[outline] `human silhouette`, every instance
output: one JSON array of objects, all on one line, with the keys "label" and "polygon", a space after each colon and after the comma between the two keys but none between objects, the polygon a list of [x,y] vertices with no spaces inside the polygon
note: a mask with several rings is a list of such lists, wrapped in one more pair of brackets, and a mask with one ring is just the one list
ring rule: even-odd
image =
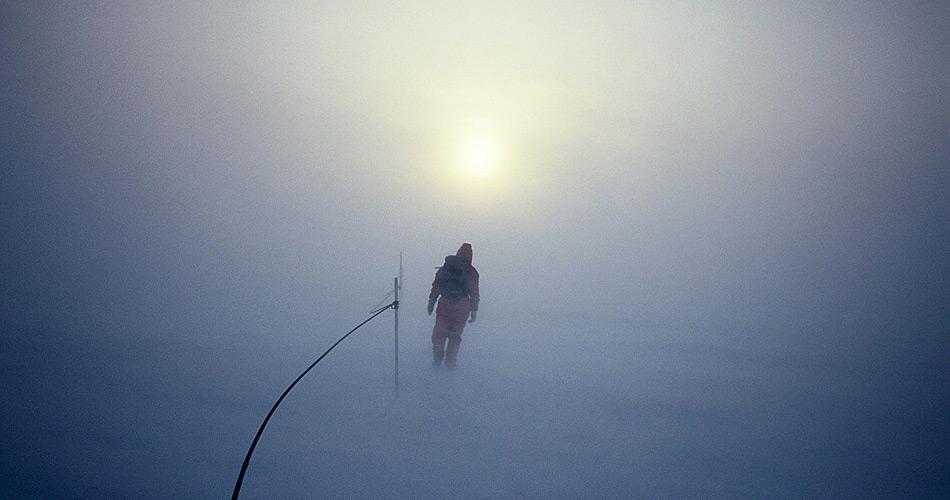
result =
[{"label": "human silhouette", "polygon": [[427,310],[430,316],[437,303],[435,323],[432,334],[433,356],[433,367],[438,368],[443,362],[448,370],[456,367],[458,354],[466,321],[475,322],[479,303],[479,273],[472,265],[473,251],[470,243],[463,243],[455,255],[446,256],[444,264],[436,272],[430,293]]}]

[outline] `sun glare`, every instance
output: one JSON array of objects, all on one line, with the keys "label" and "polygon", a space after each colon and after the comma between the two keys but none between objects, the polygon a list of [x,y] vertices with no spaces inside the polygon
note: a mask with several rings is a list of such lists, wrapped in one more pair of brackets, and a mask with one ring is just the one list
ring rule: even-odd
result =
[{"label": "sun glare", "polygon": [[458,153],[461,166],[464,174],[471,179],[484,180],[494,175],[499,167],[500,153],[498,142],[489,137],[485,136],[469,137],[460,143]]}]

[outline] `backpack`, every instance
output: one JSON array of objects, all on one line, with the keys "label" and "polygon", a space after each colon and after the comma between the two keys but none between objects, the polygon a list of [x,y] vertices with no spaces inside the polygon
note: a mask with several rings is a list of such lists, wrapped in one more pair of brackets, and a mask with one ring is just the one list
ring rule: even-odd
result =
[{"label": "backpack", "polygon": [[466,259],[455,255],[450,255],[445,257],[445,264],[441,267],[440,282],[440,294],[451,299],[457,299],[469,296],[469,277],[471,265]]}]

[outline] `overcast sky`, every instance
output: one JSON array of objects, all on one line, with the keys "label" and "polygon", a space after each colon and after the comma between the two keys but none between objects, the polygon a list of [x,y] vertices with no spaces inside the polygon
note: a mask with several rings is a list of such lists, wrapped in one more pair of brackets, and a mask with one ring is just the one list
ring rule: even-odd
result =
[{"label": "overcast sky", "polygon": [[[402,250],[419,296],[430,269],[463,240],[471,241],[486,272],[486,287],[499,308],[523,301],[582,311],[604,306],[611,313],[713,316],[741,314],[792,321],[831,315],[847,307],[886,309],[882,295],[918,301],[947,292],[946,267],[934,257],[947,249],[945,174],[947,159],[947,7],[934,3],[816,3],[694,4],[531,2],[470,4],[448,2],[230,4],[8,4],[4,18],[4,215],[7,269],[20,275],[25,289],[93,286],[80,310],[111,300],[135,302],[159,291],[131,290],[139,280],[162,280],[167,292],[191,286],[179,278],[215,273],[249,288],[303,287],[312,303],[338,294],[351,301],[386,283]],[[460,174],[453,148],[484,128],[502,153],[491,180],[475,184]]]},{"label": "overcast sky", "polygon": [[[950,6],[940,2],[262,2],[155,2],[4,2],[0,10],[0,227],[0,317],[6,325],[81,325],[103,339],[124,335],[186,338],[195,322],[233,319],[304,328],[334,312],[357,319],[386,293],[404,253],[407,314],[421,314],[434,268],[464,241],[471,242],[482,278],[482,315],[546,314],[571,320],[643,321],[707,331],[740,330],[755,336],[821,339],[817,345],[893,354],[894,365],[947,353],[950,293],[950,198],[947,169],[950,164]],[[464,148],[474,140],[491,156],[474,170]]]}]

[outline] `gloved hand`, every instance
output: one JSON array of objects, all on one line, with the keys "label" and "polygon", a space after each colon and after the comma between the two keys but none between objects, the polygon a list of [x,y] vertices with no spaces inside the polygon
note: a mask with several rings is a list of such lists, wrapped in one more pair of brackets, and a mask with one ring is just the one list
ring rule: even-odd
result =
[{"label": "gloved hand", "polygon": [[436,300],[432,299],[430,299],[428,303],[427,309],[428,315],[432,316],[431,315],[433,311],[434,307],[436,303]]},{"label": "gloved hand", "polygon": [[468,322],[471,323],[475,322],[476,320],[477,311],[473,311],[475,310],[471,311],[471,316]]}]

